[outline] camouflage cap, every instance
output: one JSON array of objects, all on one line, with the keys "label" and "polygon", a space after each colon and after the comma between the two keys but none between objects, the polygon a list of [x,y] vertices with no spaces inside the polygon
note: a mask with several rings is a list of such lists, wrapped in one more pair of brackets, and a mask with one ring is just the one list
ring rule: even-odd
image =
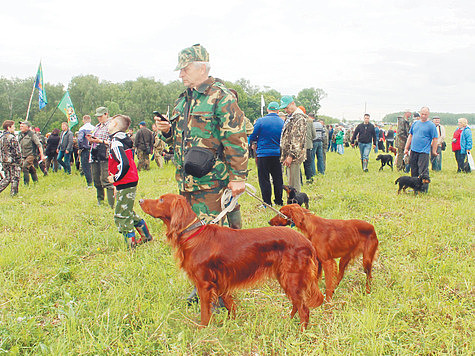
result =
[{"label": "camouflage cap", "polygon": [[96,110],[95,116],[98,117],[102,116],[107,113],[109,112],[107,108],[108,107],[98,107]]},{"label": "camouflage cap", "polygon": [[182,69],[186,67],[189,63],[196,62],[209,62],[209,55],[206,49],[199,44],[196,44],[191,47],[186,48],[181,51],[178,56],[178,64],[175,70],[177,71]]}]

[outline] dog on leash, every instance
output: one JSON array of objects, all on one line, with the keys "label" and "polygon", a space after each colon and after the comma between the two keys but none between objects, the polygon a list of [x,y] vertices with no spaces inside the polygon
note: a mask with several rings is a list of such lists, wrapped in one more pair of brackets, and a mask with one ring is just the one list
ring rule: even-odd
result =
[{"label": "dog on leash", "polygon": [[395,182],[395,184],[399,184],[399,190],[398,188],[397,194],[401,194],[400,193],[402,189],[405,194],[407,188],[412,188],[414,192],[415,196],[419,192],[423,191],[424,184],[429,184],[431,179],[427,178],[417,177],[404,176],[400,176]]},{"label": "dog on leash", "polygon": [[380,171],[384,169],[382,168],[386,165],[390,166],[392,171],[393,169],[393,156],[389,154],[379,154],[376,159],[377,160],[381,161],[381,166],[379,170]]},{"label": "dog on leash", "polygon": [[[366,284],[366,292],[370,294],[370,284],[372,277],[372,267],[378,248],[379,243],[373,225],[367,222],[355,219],[351,220],[324,219],[313,214],[308,210],[296,204],[292,204],[281,207],[280,212],[292,220],[289,220],[277,215],[270,220],[269,224],[273,226],[283,226],[290,225],[292,221],[298,229],[311,241],[316,251],[318,260],[321,264],[318,269],[321,274],[321,266],[325,274],[326,291],[325,292],[326,300],[330,301],[334,291],[344,276],[345,270],[349,262],[360,255],[363,255],[363,267],[367,277]],[[338,272],[337,276],[337,271],[336,258],[340,258]]]},{"label": "dog on leash", "polygon": [[292,304],[291,318],[299,312],[301,329],[306,328],[309,321],[309,308],[317,307],[323,303],[323,295],[318,286],[318,261],[312,244],[298,232],[284,227],[268,227],[238,230],[216,225],[202,225],[184,196],[166,193],[158,199],[143,199],[138,202],[144,212],[163,221],[167,228],[167,241],[175,248],[175,256],[180,266],[186,273],[197,289],[201,305],[201,326],[208,326],[212,312],[211,303],[221,297],[229,314],[235,316],[236,306],[231,293],[237,289],[250,287],[267,278],[276,278]]},{"label": "dog on leash", "polygon": [[295,188],[287,185],[282,185],[283,189],[286,191],[287,195],[287,204],[299,204],[301,207],[304,203],[307,210],[309,206],[309,199],[307,194],[302,192],[298,192]]}]

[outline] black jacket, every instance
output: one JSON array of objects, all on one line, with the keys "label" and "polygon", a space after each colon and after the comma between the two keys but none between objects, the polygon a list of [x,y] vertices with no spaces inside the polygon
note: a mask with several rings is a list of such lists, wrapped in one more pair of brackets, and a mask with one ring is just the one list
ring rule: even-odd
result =
[{"label": "black jacket", "polygon": [[47,140],[47,142],[45,152],[45,156],[51,157],[55,155],[60,141],[60,137],[59,135],[55,135],[51,134]]},{"label": "black jacket", "polygon": [[374,127],[374,125],[370,123],[367,124],[361,123],[356,128],[354,132],[351,141],[352,145],[353,144],[357,136],[358,138],[358,142],[361,143],[371,143],[372,140],[374,145],[378,144],[377,143],[376,135]]}]

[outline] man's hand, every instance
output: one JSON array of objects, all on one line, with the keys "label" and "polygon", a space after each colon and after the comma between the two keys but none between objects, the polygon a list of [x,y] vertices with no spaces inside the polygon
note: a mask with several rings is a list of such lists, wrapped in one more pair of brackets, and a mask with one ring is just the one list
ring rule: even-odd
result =
[{"label": "man's hand", "polygon": [[356,147],[355,146],[355,144],[353,143],[351,143],[352,148]]},{"label": "man's hand", "polygon": [[114,183],[114,177],[112,173],[107,177],[108,182],[110,183]]},{"label": "man's hand", "polygon": [[292,163],[293,159],[291,156],[287,156],[287,157],[283,162],[282,164],[287,167],[290,167],[291,163]]},{"label": "man's hand", "polygon": [[408,155],[409,151],[409,148],[405,147],[404,150],[404,154],[407,155]]},{"label": "man's hand", "polygon": [[373,143],[372,148],[375,149],[376,145],[375,146]]},{"label": "man's hand", "polygon": [[156,116],[154,118],[157,129],[166,134],[167,133],[170,131],[171,125],[169,121],[163,121],[160,117]]},{"label": "man's hand", "polygon": [[232,192],[232,196],[234,197],[244,192],[245,190],[245,181],[231,181],[228,183],[228,187]]},{"label": "man's hand", "polygon": [[65,154],[69,154],[69,151],[67,150],[66,149]]},{"label": "man's hand", "polygon": [[432,151],[432,156],[436,157],[436,156],[440,155],[436,152],[438,151]]}]

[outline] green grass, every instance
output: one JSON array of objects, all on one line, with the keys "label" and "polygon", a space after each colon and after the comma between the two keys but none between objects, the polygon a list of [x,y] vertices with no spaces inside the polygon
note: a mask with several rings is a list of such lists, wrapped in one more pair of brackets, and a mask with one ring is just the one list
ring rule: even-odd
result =
[{"label": "green grass", "polygon": [[[21,188],[19,197],[10,198],[7,190],[0,195],[0,353],[19,354],[231,354],[239,355],[324,354],[399,354],[473,354],[475,350],[473,341],[475,296],[474,281],[474,175],[456,174],[455,159],[450,151],[443,152],[443,172],[431,172],[432,181],[428,195],[396,194],[395,180],[400,174],[387,170],[378,173],[379,163],[372,152],[368,173],[361,172],[357,151],[346,149],[343,157],[329,152],[327,174],[316,178],[314,184],[302,188],[310,195],[310,210],[326,218],[359,218],[374,224],[380,241],[379,257],[374,266],[372,294],[364,294],[365,277],[359,260],[350,266],[342,282],[335,292],[333,304],[312,310],[309,328],[303,333],[299,332],[298,319],[288,320],[291,305],[276,282],[270,281],[257,288],[237,292],[238,313],[236,319],[227,319],[224,314],[214,315],[208,328],[198,330],[199,308],[185,306],[184,298],[193,288],[184,273],[177,269],[170,247],[164,243],[164,228],[160,221],[145,217],[156,241],[140,247],[133,253],[126,251],[122,237],[117,234],[110,208],[96,205],[95,190],[86,190],[84,178],[75,173],[69,177],[60,172],[40,179],[38,184]],[[152,171],[140,173],[138,196],[152,198],[177,189],[171,164],[161,171],[154,165]],[[240,198],[245,228],[264,226],[273,215],[270,211],[257,208],[260,203],[248,196]],[[251,161],[250,182],[258,188],[255,164]],[[136,212],[142,213],[137,203]]]}]

